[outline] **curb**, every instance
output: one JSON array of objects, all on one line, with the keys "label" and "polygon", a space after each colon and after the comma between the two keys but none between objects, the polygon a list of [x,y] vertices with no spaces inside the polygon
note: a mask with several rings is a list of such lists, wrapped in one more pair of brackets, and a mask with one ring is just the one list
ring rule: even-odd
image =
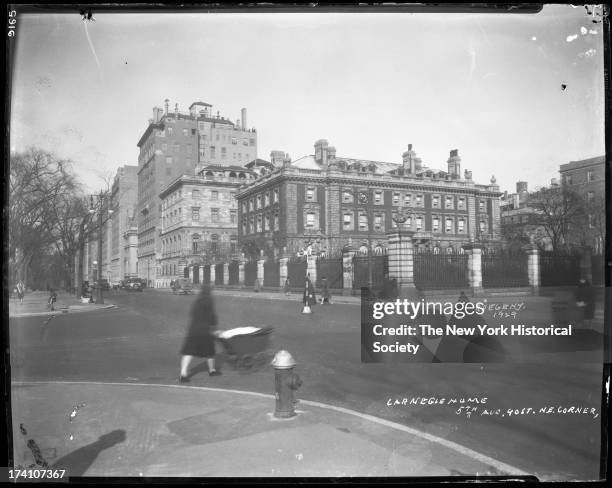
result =
[{"label": "curb", "polygon": [[9,318],[14,318],[36,316],[46,316],[53,315],[51,316],[59,315],[79,313],[88,313],[97,311],[102,310],[117,309],[119,306],[112,304],[106,305],[87,310],[77,309],[70,310],[70,306],[67,308],[58,309],[54,311],[36,312],[29,312],[13,314],[9,313]]}]

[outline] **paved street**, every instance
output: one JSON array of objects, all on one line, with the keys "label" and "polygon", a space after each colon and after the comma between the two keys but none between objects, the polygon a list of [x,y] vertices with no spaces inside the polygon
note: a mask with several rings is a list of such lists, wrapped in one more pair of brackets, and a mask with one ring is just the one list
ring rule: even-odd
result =
[{"label": "paved street", "polygon": [[[356,304],[344,303],[315,307],[313,315],[301,315],[301,302],[295,294],[291,300],[236,292],[219,292],[215,300],[222,329],[245,325],[268,325],[274,328],[272,350],[287,349],[294,355],[303,384],[297,395],[300,399],[345,408],[402,424],[425,434],[455,443],[544,479],[597,479],[599,473],[601,382],[602,366],[598,356],[589,350],[563,354],[538,354],[530,364],[361,364],[360,359],[360,308]],[[179,351],[194,296],[176,296],[164,290],[147,290],[142,293],[112,292],[105,299],[119,308],[76,314],[59,314],[52,318],[36,316],[11,318],[11,367],[13,382],[52,381],[76,381],[175,385],[178,375]],[[202,363],[189,385],[273,394],[274,370],[267,364],[249,371],[235,371],[220,355],[222,377],[209,378]],[[457,405],[388,405],[389,400],[415,397],[480,398],[478,414],[457,414]],[[573,407],[595,409],[595,414],[562,413],[557,409]],[[519,409],[553,407],[548,413],[521,414]],[[494,411],[501,408],[500,415],[482,415],[484,407]],[[14,423],[20,424],[19,412],[13,411]],[[519,413],[508,416],[507,409],[518,409]],[[70,400],[79,401],[74,389]],[[20,398],[17,387],[12,394]]]}]

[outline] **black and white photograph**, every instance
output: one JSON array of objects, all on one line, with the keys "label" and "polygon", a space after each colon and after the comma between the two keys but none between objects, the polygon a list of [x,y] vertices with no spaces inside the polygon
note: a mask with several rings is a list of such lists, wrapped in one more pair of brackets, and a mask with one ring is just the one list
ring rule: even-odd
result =
[{"label": "black and white photograph", "polygon": [[605,293],[608,278],[606,110],[609,69],[609,5],[496,4],[426,7],[422,4],[356,5],[343,9],[318,5],[177,6],[147,4],[13,5],[6,7],[7,61],[4,232],[4,353],[6,458],[0,466],[4,481],[209,480],[267,479],[272,482],[324,479],[338,481],[602,481],[607,475],[610,328]]}]

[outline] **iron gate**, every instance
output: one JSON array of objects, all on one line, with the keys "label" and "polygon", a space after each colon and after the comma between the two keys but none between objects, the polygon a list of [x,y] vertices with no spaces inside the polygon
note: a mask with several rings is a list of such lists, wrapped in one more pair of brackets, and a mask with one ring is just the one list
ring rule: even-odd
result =
[{"label": "iron gate", "polygon": [[304,286],[307,270],[307,262],[305,257],[290,257],[287,263],[287,272],[290,283],[292,288],[303,288]]},{"label": "iron gate", "polygon": [[229,285],[231,285],[235,286],[239,285],[239,262],[234,260],[230,263],[228,268],[229,280]]},{"label": "iron gate", "polygon": [[253,286],[257,277],[257,262],[255,260],[244,263],[244,277],[245,283],[244,281],[245,286]]},{"label": "iron gate", "polygon": [[318,257],[316,263],[317,275],[316,273],[317,278],[315,286],[318,288],[321,287],[321,281],[323,278],[327,279],[327,284],[330,289],[343,289],[343,258],[341,253],[339,256],[332,256]]},{"label": "iron gate", "polygon": [[224,283],[224,264],[220,263],[220,264],[215,265],[215,284],[218,285],[223,285]]},{"label": "iron gate", "polygon": [[269,287],[280,287],[280,262],[269,258],[264,264],[264,286]]},{"label": "iron gate", "polygon": [[580,256],[576,253],[557,251],[542,251],[539,256],[541,279],[541,286],[563,286],[576,285],[580,277]]},{"label": "iron gate", "polygon": [[385,277],[388,275],[388,256],[385,254],[372,255],[364,254],[358,254],[353,257],[353,289],[360,289],[363,287],[369,287],[370,277],[370,265],[371,267],[372,288],[375,290],[381,290],[384,284]]},{"label": "iron gate", "polygon": [[482,283],[483,287],[488,288],[496,287],[500,288],[509,287],[520,287],[529,286],[528,267],[527,254],[521,250],[516,250],[512,251],[508,250],[487,251],[483,250],[481,257],[482,269]]},{"label": "iron gate", "polygon": [[433,252],[430,250],[415,250],[413,256],[414,263],[413,270],[414,283],[417,288],[423,290],[454,289],[458,290],[469,286],[468,273],[468,254]]}]

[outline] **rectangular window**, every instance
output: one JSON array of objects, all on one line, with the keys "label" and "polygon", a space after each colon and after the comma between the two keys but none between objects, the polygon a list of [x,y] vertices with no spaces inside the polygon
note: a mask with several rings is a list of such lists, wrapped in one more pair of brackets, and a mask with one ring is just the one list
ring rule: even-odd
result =
[{"label": "rectangular window", "polygon": [[180,151],[180,145],[177,143],[175,143],[174,146],[174,151],[175,153],[179,153]]},{"label": "rectangular window", "polygon": [[359,230],[362,231],[367,231],[368,229],[368,220],[367,215],[363,214],[360,214],[359,217]]},{"label": "rectangular window", "polygon": [[344,190],[342,195],[342,199],[343,203],[352,203],[353,201],[353,196],[352,192],[348,190]]},{"label": "rectangular window", "polygon": [[315,214],[311,212],[310,212],[306,214],[306,228],[314,228],[315,224]]},{"label": "rectangular window", "polygon": [[458,232],[460,233],[464,233],[465,231],[465,221],[462,219],[461,218],[458,222]]},{"label": "rectangular window", "polygon": [[412,199],[412,195],[410,194],[406,194],[404,197],[404,203],[406,206],[410,206],[411,204]]},{"label": "rectangular window", "polygon": [[438,195],[433,195],[432,198],[432,208],[440,208],[440,196]]},{"label": "rectangular window", "polygon": [[172,127],[168,127],[167,129],[168,135],[172,135],[173,133],[173,129]]},{"label": "rectangular window", "polygon": [[446,219],[445,228],[445,232],[448,233],[452,233],[453,229],[453,222],[452,218],[448,218]]},{"label": "rectangular window", "polygon": [[393,193],[393,204],[396,205],[400,203],[400,194],[398,193]]},{"label": "rectangular window", "polygon": [[236,210],[230,210],[230,223],[235,224],[236,222],[237,217],[237,213]]},{"label": "rectangular window", "polygon": [[374,194],[374,200],[375,204],[379,204],[383,203],[383,195],[382,191],[375,191]]},{"label": "rectangular window", "polygon": [[458,200],[458,209],[463,210],[465,209],[465,198],[463,197],[459,197]]},{"label": "rectangular window", "polygon": [[266,214],[264,222],[264,231],[267,230],[271,230],[270,221],[270,215],[268,214]]},{"label": "rectangular window", "polygon": [[221,149],[221,158],[224,159],[226,158],[226,149],[227,148],[223,147]]},{"label": "rectangular window", "polygon": [[262,194],[258,195],[256,200],[257,202],[257,208],[263,208],[262,203]]},{"label": "rectangular window", "polygon": [[217,222],[219,221],[219,209],[217,208],[211,208],[211,221],[216,223]]},{"label": "rectangular window", "polygon": [[418,194],[417,196],[416,194],[416,206],[418,207],[422,207],[423,205],[423,196],[422,194]]},{"label": "rectangular window", "polygon": [[587,194],[587,201],[588,203],[592,203],[594,199],[594,192],[592,191],[588,191]]},{"label": "rectangular window", "polygon": [[479,223],[479,226],[480,232],[485,232],[486,230],[486,222],[483,220],[482,219]]},{"label": "rectangular window", "polygon": [[439,217],[433,217],[432,222],[432,231],[436,232],[439,231],[440,222]]},{"label": "rectangular window", "polygon": [[189,129],[185,128],[183,130],[183,136],[188,136],[188,130]]},{"label": "rectangular window", "polygon": [[251,138],[250,140],[249,138],[249,142],[250,146],[254,146],[255,144],[255,139]]},{"label": "rectangular window", "polygon": [[243,139],[243,146],[248,146],[249,144],[249,143],[248,139]]},{"label": "rectangular window", "polygon": [[167,151],[167,147],[168,147],[167,143],[162,143],[161,147],[162,149],[162,151]]},{"label": "rectangular window", "polygon": [[258,215],[257,216],[257,226],[256,230],[257,232],[261,232],[262,226],[262,215],[260,214]]},{"label": "rectangular window", "polygon": [[306,191],[306,201],[314,201],[315,194],[315,190],[312,188],[308,188]]},{"label": "rectangular window", "polygon": [[193,189],[192,192],[192,197],[195,201],[195,199],[199,199],[200,195],[200,191],[196,189]]},{"label": "rectangular window", "polygon": [[278,189],[274,189],[274,203],[277,203],[279,200],[279,191]]},{"label": "rectangular window", "polygon": [[451,196],[446,196],[445,203],[445,208],[448,209],[452,209],[454,208],[454,204],[453,197]]},{"label": "rectangular window", "polygon": [[266,191],[265,198],[265,206],[269,206],[270,204],[270,194],[267,192]]},{"label": "rectangular window", "polygon": [[343,218],[343,225],[344,229],[348,230],[353,228],[353,221],[352,219],[353,217],[351,213],[344,213]]},{"label": "rectangular window", "polygon": [[193,209],[192,207],[192,221],[196,222],[200,220],[200,210],[198,207],[194,207]]},{"label": "rectangular window", "polygon": [[213,190],[212,192],[211,190],[211,201],[217,201],[218,199],[218,191]]},{"label": "rectangular window", "polygon": [[195,135],[196,133],[196,129],[192,128],[194,129],[191,129],[191,135]]},{"label": "rectangular window", "polygon": [[594,174],[593,171],[588,171],[587,174],[587,182],[592,182],[594,178]]},{"label": "rectangular window", "polygon": [[381,215],[375,215],[374,220],[374,228],[376,231],[380,231],[383,230],[383,216]]},{"label": "rectangular window", "polygon": [[210,156],[212,159],[216,158],[216,150],[215,146],[210,146]]},{"label": "rectangular window", "polygon": [[237,143],[237,139],[234,137],[231,138],[231,143],[234,145],[238,144]]},{"label": "rectangular window", "polygon": [[485,210],[485,201],[483,200],[479,200],[479,210],[480,212],[484,212]]},{"label": "rectangular window", "polygon": [[417,231],[422,230],[423,226],[423,219],[421,216],[417,216],[419,217],[416,217],[416,229]]},{"label": "rectangular window", "polygon": [[278,214],[275,214],[273,218],[274,225],[274,229],[275,231],[279,230],[279,218]]},{"label": "rectangular window", "polygon": [[172,164],[172,157],[166,157],[166,163],[168,164]]}]

